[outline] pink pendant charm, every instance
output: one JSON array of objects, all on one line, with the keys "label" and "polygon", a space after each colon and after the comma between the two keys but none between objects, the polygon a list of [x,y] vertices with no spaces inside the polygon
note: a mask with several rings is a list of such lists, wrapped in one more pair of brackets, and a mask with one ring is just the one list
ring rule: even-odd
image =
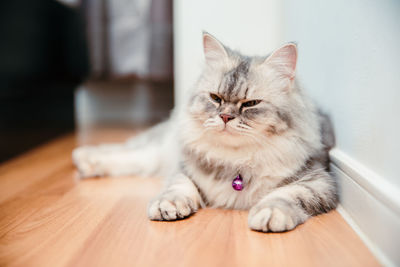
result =
[{"label": "pink pendant charm", "polygon": [[232,185],[232,186],[235,190],[240,191],[243,189],[243,180],[241,176],[239,175],[241,174],[237,175],[235,179],[233,180]]}]

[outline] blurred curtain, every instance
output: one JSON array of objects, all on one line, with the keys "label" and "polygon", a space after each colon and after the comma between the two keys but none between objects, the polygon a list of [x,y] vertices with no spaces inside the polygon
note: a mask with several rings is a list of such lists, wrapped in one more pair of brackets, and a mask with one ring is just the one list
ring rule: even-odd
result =
[{"label": "blurred curtain", "polygon": [[83,0],[82,4],[86,15],[88,39],[89,46],[92,78],[117,78],[136,77],[144,79],[157,80],[172,80],[172,0]]}]

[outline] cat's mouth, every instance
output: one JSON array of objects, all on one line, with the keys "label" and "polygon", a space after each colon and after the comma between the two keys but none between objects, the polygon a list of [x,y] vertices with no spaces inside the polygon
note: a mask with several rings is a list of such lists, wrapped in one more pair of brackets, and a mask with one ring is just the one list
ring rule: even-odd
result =
[{"label": "cat's mouth", "polygon": [[224,128],[221,131],[222,133],[230,135],[237,135],[237,134],[233,128],[226,124],[225,124]]}]

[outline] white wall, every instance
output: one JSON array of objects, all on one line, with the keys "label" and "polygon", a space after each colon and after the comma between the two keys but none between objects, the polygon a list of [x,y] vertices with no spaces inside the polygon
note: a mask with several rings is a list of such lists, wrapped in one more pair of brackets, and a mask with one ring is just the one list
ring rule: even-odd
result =
[{"label": "white wall", "polygon": [[282,42],[280,24],[280,4],[279,0],[192,0],[174,0],[174,60],[175,82],[175,96],[176,103],[179,103],[184,90],[193,86],[201,71],[203,61],[202,38],[202,31],[205,30],[212,34],[231,48],[238,49],[244,53],[258,55],[266,55]]},{"label": "white wall", "polygon": [[284,39],[298,41],[300,57],[298,69],[300,78],[307,89],[318,103],[331,114],[335,128],[338,148],[376,173],[395,186],[400,188],[400,80],[400,1],[395,0],[369,1],[348,1],[344,0],[328,1],[302,1],[290,0],[284,2],[283,8],[284,24]]}]

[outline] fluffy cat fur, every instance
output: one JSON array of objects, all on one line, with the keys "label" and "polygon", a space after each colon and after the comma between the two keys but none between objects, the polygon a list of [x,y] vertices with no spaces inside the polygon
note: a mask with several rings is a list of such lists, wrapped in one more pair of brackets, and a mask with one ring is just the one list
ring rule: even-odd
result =
[{"label": "fluffy cat fur", "polygon": [[[226,47],[208,33],[203,33],[203,43],[206,62],[202,75],[192,90],[188,91],[185,103],[176,109],[169,120],[122,144],[79,147],[73,153],[73,159],[83,177],[109,175],[145,175],[166,177],[164,189],[148,206],[148,217],[152,220],[174,220],[188,217],[202,207],[208,207],[249,210],[248,223],[251,230],[279,232],[291,230],[311,216],[326,212],[337,206],[337,192],[335,182],[327,171],[328,153],[332,141],[317,110],[302,92],[295,79],[297,48],[295,44],[286,44],[266,57],[247,57]],[[243,191],[235,191],[232,187],[232,181],[238,174],[242,175],[244,187]]]}]

